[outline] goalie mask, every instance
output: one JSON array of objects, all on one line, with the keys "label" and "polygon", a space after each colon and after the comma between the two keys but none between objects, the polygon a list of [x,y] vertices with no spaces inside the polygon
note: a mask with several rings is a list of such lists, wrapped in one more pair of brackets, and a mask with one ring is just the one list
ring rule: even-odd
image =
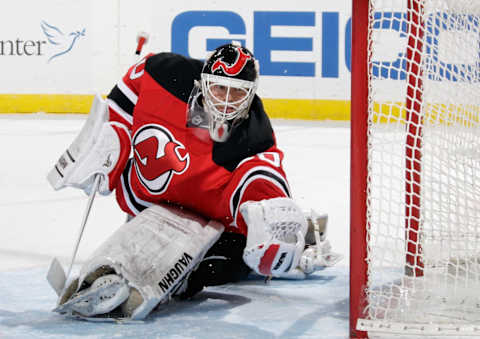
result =
[{"label": "goalie mask", "polygon": [[229,44],[218,47],[206,61],[202,70],[201,77],[201,92],[203,96],[203,107],[207,117],[209,133],[212,140],[219,142],[223,142],[227,140],[231,133],[233,128],[248,116],[249,109],[256,92],[258,80],[258,65],[252,53],[243,47],[232,44]]}]

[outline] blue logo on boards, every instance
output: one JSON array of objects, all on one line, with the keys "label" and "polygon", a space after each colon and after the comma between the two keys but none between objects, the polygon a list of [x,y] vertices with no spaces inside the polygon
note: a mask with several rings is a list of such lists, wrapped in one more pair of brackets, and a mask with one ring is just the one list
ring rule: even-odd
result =
[{"label": "blue logo on boards", "polygon": [[[259,61],[261,75],[272,76],[291,76],[333,78],[339,77],[341,67],[345,67],[347,71],[351,71],[351,33],[352,27],[351,18],[347,19],[344,25],[340,22],[340,12],[322,12],[318,15],[312,11],[297,12],[271,11],[253,11],[253,26],[248,28],[254,41],[249,41],[249,45],[254,47],[252,51]],[[218,27],[232,35],[231,39],[219,39],[206,37],[206,50],[211,51],[220,45],[235,40],[246,46],[247,28],[244,20],[238,13],[231,11],[186,11],[177,15],[172,22],[171,33],[171,51],[189,56],[189,32],[196,27]],[[428,43],[425,52],[428,63],[439,69],[428,73],[431,80],[464,81],[471,81],[480,77],[471,77],[478,64],[469,64],[464,61],[441,61],[439,55],[439,47],[442,33],[456,31],[455,22],[461,21],[466,23],[465,26],[475,27],[474,32],[478,31],[478,22],[473,15],[437,12],[427,16],[425,24],[425,32]],[[373,75],[379,79],[405,80],[406,74],[406,51],[399,49],[398,53],[388,60],[373,60],[372,65]],[[403,40],[407,38],[406,12],[375,12],[374,16],[375,22],[373,29],[391,31],[393,39]],[[281,36],[271,30],[275,26],[306,27],[319,28],[311,31],[320,33],[319,46],[314,45],[312,36]],[[272,54],[278,51],[300,52],[310,52],[311,61],[303,57],[301,61],[296,61],[294,57],[284,61],[278,56],[273,61]],[[480,60],[480,48],[476,58]],[[320,16],[321,24],[315,21]],[[480,38],[476,43],[480,46]]]},{"label": "blue logo on boards", "polygon": [[55,51],[54,54],[49,57],[48,62],[71,51],[74,46],[76,42],[81,36],[85,36],[86,29],[84,28],[80,31],[76,31],[66,34],[62,32],[59,28],[42,21],[41,24],[41,28],[43,32],[47,38],[48,42],[53,46]]},{"label": "blue logo on boards", "polygon": [[[254,47],[253,53],[260,62],[260,71],[262,75],[285,76],[300,76],[311,77],[315,76],[315,62],[305,62],[273,61],[271,57],[271,51],[294,51],[313,52],[313,37],[272,37],[272,26],[302,26],[311,27],[315,26],[315,12],[274,12],[254,11],[254,39],[253,43]],[[178,53],[188,56],[189,33],[193,28],[201,26],[221,27],[227,30],[230,35],[246,35],[246,27],[243,18],[237,13],[230,11],[188,11],[179,14],[173,19],[171,32],[172,52]],[[232,39],[218,39],[206,38],[206,50],[211,51],[220,45],[232,41]],[[246,39],[233,39],[238,41],[245,46]]]}]

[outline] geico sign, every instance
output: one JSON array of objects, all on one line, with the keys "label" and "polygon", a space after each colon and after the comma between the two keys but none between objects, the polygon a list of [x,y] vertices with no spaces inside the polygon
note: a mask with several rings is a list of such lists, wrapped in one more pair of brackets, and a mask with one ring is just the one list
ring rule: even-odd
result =
[{"label": "geico sign", "polygon": [[[262,75],[281,76],[294,76],[315,77],[318,73],[313,54],[311,62],[273,61],[271,57],[272,51],[291,51],[314,52],[313,37],[290,37],[272,36],[272,26],[316,27],[316,12],[287,12],[265,11],[253,11],[253,52],[260,63],[260,71]],[[246,35],[246,23],[239,14],[231,11],[187,11],[177,15],[172,22],[172,52],[178,53],[189,56],[189,33],[193,28],[201,26],[210,27],[220,27],[227,30],[230,35]],[[334,78],[339,77],[339,12],[322,12],[321,42],[321,77]],[[232,39],[220,39],[206,38],[206,48],[210,51],[222,44],[232,41]],[[344,59],[346,68],[350,69],[350,35],[347,31],[345,54]],[[235,39],[245,45],[246,39]]]},{"label": "geico sign", "polygon": [[[350,72],[351,40],[351,18],[347,19],[343,27],[339,20],[341,12],[322,12],[319,30],[321,46],[313,46],[313,36],[297,37],[272,36],[272,26],[316,27],[316,12],[293,12],[253,11],[253,45],[253,51],[260,63],[260,71],[262,75],[281,76],[295,76],[333,78],[339,78],[339,67],[344,67]],[[425,19],[425,32],[427,44],[424,53],[425,62],[431,68],[427,75],[429,79],[439,81],[478,81],[477,72],[480,56],[479,50],[480,36],[474,34],[480,29],[475,15],[454,13],[444,13],[440,11],[428,15]],[[375,12],[373,30],[378,31],[387,31],[386,47],[387,55],[373,55],[372,70],[374,78],[401,80],[406,79],[406,43],[408,32],[405,12]],[[177,15],[172,22],[172,51],[188,56],[189,32],[195,27],[203,26],[210,27],[220,27],[227,30],[229,34],[239,36],[246,35],[245,21],[239,14],[231,11],[187,11]],[[320,49],[319,53],[311,53],[313,59],[301,62],[285,61],[272,61],[272,51],[316,52]],[[455,49],[445,48],[445,41],[452,40],[452,35],[456,41],[468,40],[473,42],[470,49],[459,56]],[[206,37],[206,50],[212,50],[221,44],[232,41],[232,39],[215,39]],[[340,55],[340,41],[344,42],[343,55]],[[246,39],[235,39],[245,45]],[[460,22],[464,24],[460,28],[456,23]],[[320,60],[315,59],[315,55],[320,55]]]}]

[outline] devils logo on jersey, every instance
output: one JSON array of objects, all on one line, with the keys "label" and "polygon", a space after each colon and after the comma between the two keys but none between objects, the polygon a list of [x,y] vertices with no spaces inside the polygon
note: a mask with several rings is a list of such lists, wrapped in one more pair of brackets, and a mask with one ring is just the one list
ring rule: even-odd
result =
[{"label": "devils logo on jersey", "polygon": [[166,191],[171,180],[174,174],[183,174],[187,169],[189,165],[189,155],[187,152],[183,157],[178,150],[185,149],[184,145],[175,139],[169,130],[162,126],[155,124],[148,124],[140,128],[135,134],[133,138],[133,142],[135,163],[135,170],[140,181],[143,185],[151,194],[158,195]]}]

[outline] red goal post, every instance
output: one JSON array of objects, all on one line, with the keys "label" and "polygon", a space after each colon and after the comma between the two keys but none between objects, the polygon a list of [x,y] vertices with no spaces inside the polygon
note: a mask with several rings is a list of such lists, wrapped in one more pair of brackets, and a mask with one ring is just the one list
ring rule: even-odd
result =
[{"label": "red goal post", "polygon": [[350,248],[350,337],[361,338],[378,333],[417,335],[480,335],[480,271],[480,5],[480,1],[453,0],[353,0],[352,5],[351,151]]},{"label": "red goal post", "polygon": [[367,254],[366,241],[367,234],[366,219],[367,210],[366,203],[367,196],[366,192],[367,182],[367,143],[368,103],[368,75],[367,71],[368,41],[368,18],[369,0],[352,0],[352,25],[351,68],[351,138],[350,211],[350,338],[363,338],[367,333],[355,330],[357,319],[365,317],[365,298],[364,289],[367,283],[367,265],[366,258]]}]

